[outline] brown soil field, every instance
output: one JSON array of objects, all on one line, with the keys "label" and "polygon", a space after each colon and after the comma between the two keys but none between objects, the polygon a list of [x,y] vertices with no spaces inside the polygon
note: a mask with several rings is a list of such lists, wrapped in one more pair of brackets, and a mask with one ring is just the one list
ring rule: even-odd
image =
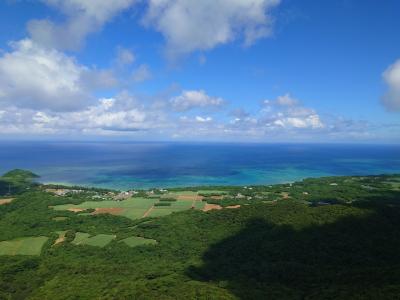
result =
[{"label": "brown soil field", "polygon": [[94,212],[92,213],[93,215],[102,214],[107,214],[118,215],[122,213],[123,209],[124,208],[96,208]]},{"label": "brown soil field", "polygon": [[231,205],[233,206],[228,206],[225,208],[232,209],[236,209],[241,207],[241,205]]},{"label": "brown soil field", "polygon": [[65,233],[61,235],[60,235],[58,239],[54,242],[53,246],[61,243],[65,241],[65,235],[67,233]]},{"label": "brown soil field", "polygon": [[6,199],[0,199],[0,205],[2,205],[10,203],[15,199],[13,198],[8,198]]},{"label": "brown soil field", "polygon": [[212,199],[217,200],[223,200],[224,196],[222,195],[218,196],[211,196]]},{"label": "brown soil field", "polygon": [[176,197],[177,200],[181,200],[194,201],[200,201],[204,198],[202,196],[198,195],[180,195]]},{"label": "brown soil field", "polygon": [[287,199],[290,198],[289,193],[285,192],[282,192],[281,194],[283,199]]},{"label": "brown soil field", "polygon": [[203,209],[204,213],[205,212],[212,210],[219,210],[223,208],[222,206],[215,204],[209,204],[207,203]]}]

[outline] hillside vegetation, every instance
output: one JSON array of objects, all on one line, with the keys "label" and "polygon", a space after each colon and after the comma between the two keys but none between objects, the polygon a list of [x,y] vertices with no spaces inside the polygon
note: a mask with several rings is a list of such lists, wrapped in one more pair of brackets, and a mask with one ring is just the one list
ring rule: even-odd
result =
[{"label": "hillside vegetation", "polygon": [[0,196],[3,196],[11,194],[19,194],[29,189],[35,185],[34,182],[35,179],[39,178],[39,176],[27,170],[16,169],[6,173],[2,176],[0,176]]},{"label": "hillside vegetation", "polygon": [[[54,210],[57,205],[77,205],[106,195],[106,191],[86,190],[61,197],[47,191],[45,186],[35,186],[19,195],[10,204],[0,205],[0,229],[0,242],[10,247],[10,242],[37,237],[49,238],[43,243],[40,255],[18,255],[18,249],[0,256],[0,299],[396,299],[400,293],[400,204],[399,175],[361,177],[329,177],[273,186],[233,187],[194,187],[186,189],[196,196],[201,191],[204,203],[215,203],[222,207],[241,205],[235,209],[224,208],[205,212],[197,209],[182,210],[162,217],[148,217],[133,219],[120,215]],[[169,200],[174,193],[183,201],[183,188],[168,192],[159,192],[148,194],[144,190],[137,193],[142,202],[147,197],[154,202],[154,194]]]}]

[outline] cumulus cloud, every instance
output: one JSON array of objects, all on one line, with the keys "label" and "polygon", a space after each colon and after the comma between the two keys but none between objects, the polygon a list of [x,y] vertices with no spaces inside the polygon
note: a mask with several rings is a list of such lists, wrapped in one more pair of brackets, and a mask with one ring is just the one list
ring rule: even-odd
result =
[{"label": "cumulus cloud", "polygon": [[289,117],[279,118],[273,122],[275,125],[283,127],[305,128],[319,128],[323,127],[320,118],[317,114],[313,114],[302,118],[296,117]]},{"label": "cumulus cloud", "polygon": [[76,50],[80,48],[84,40],[88,34],[99,31],[107,21],[109,21],[119,13],[132,5],[136,0],[115,0],[111,1],[93,0],[41,0],[46,4],[59,10],[67,16],[67,20],[63,23],[59,24],[53,22],[47,19],[31,20],[28,24],[28,30],[33,40],[38,43],[45,46],[60,49]]},{"label": "cumulus cloud", "polygon": [[93,84],[98,83],[98,79],[92,79],[95,73],[85,67],[80,65],[72,58],[55,50],[51,50],[40,47],[29,39],[25,39],[11,44],[13,51],[4,53],[0,58],[0,102],[26,108],[61,110],[73,110],[88,105],[92,99],[86,85],[85,81],[92,81]]},{"label": "cumulus cloud", "polygon": [[286,94],[278,97],[274,100],[264,100],[264,107],[262,111],[263,115],[259,120],[269,127],[296,128],[300,129],[307,128],[315,129],[324,127],[320,117],[315,110],[302,106],[299,100],[295,99],[290,94]]},{"label": "cumulus cloud", "polygon": [[293,106],[297,105],[299,101],[296,99],[290,96],[290,94],[285,94],[285,95],[277,97],[276,102],[277,105],[286,106]]},{"label": "cumulus cloud", "polygon": [[98,134],[114,132],[132,132],[145,131],[158,128],[166,127],[164,114],[160,111],[153,110],[145,106],[133,97],[126,93],[122,93],[112,98],[102,98],[98,100],[91,105],[78,111],[64,112],[48,111],[44,111],[29,109],[22,109],[12,106],[5,108],[4,113],[0,113],[0,132],[7,133],[20,133],[24,134],[31,133],[45,134],[60,133],[93,133]]},{"label": "cumulus cloud", "polygon": [[[144,25],[160,32],[166,40],[166,49],[170,59],[198,50],[208,50],[220,45],[240,39],[245,46],[250,46],[257,40],[271,35],[274,20],[271,14],[272,10],[279,5],[280,0],[204,0],[200,1],[190,0],[146,0],[146,7],[142,21]],[[80,48],[88,35],[100,31],[106,23],[122,12],[136,5],[140,0],[115,0],[111,1],[93,0],[40,0],[46,4],[60,11],[66,18],[64,22],[55,22],[49,19],[38,19],[29,21],[27,28],[32,40],[46,47],[70,50],[76,50]],[[121,53],[122,55],[127,54],[122,60],[132,61],[128,53]],[[204,62],[204,55],[200,61]]]},{"label": "cumulus cloud", "polygon": [[100,99],[97,105],[88,107],[87,109],[79,112],[75,112],[68,115],[69,120],[73,121],[74,126],[78,125],[83,129],[97,129],[119,131],[134,131],[144,129],[146,128],[145,121],[147,116],[145,111],[140,108],[142,107],[132,107],[128,109],[124,109],[118,108],[118,100],[113,98],[107,99]]},{"label": "cumulus cloud", "polygon": [[303,106],[300,101],[294,98],[289,93],[276,98],[275,100],[264,100],[258,113],[254,114],[247,113],[241,110],[236,110],[230,114],[234,117],[230,122],[230,128],[236,132],[241,129],[250,133],[253,135],[268,135],[272,133],[284,133],[302,131],[312,131],[324,129],[325,125],[321,119],[320,115],[314,110]]},{"label": "cumulus cloud", "polygon": [[185,113],[171,114],[163,107],[155,106],[143,99],[134,97],[125,91],[111,98],[101,98],[86,108],[72,112],[62,112],[27,109],[10,106],[0,108],[0,133],[5,134],[67,135],[74,136],[85,134],[92,135],[115,135],[122,136],[175,138],[180,139],[235,140],[283,141],[294,140],[337,140],[341,141],[350,139],[367,140],[382,138],[384,132],[390,127],[394,139],[399,138],[398,124],[380,126],[366,121],[348,120],[331,116],[324,116],[324,123],[317,112],[312,109],[301,106],[300,101],[296,106],[289,108],[276,105],[268,112],[261,106],[259,111],[254,113],[239,111],[224,116],[219,113],[214,115],[195,114]]},{"label": "cumulus cloud", "polygon": [[281,0],[204,0],[200,1],[194,0],[148,0],[149,4],[148,10],[144,18],[144,24],[155,29],[163,34],[167,43],[167,51],[170,56],[184,55],[197,50],[209,50],[219,45],[228,43],[239,38],[244,39],[244,44],[248,46],[254,43],[258,39],[271,35],[272,31],[273,18],[271,16],[271,10],[279,4]]},{"label": "cumulus cloud", "polygon": [[381,100],[383,105],[385,106],[387,110],[392,111],[400,111],[400,60],[397,60],[396,62],[387,68],[383,74],[383,78],[388,87],[387,93],[383,96]]},{"label": "cumulus cloud", "polygon": [[218,107],[222,106],[225,102],[222,98],[218,97],[212,97],[206,94],[205,90],[187,90],[182,92],[179,96],[173,97],[170,102],[174,110],[179,111],[187,111],[196,108],[207,108]]}]

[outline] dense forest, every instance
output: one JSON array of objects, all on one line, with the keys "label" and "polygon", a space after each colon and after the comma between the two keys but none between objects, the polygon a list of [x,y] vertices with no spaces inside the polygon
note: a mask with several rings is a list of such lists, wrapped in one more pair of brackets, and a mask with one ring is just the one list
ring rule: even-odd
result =
[{"label": "dense forest", "polygon": [[[34,183],[36,174],[3,176],[2,181],[17,187],[13,193],[13,201],[0,206],[0,243],[24,237],[48,237],[39,255],[0,255],[0,299],[397,299],[400,292],[400,175],[389,175],[358,177],[329,177],[273,186],[233,187],[200,187],[204,191],[215,189],[223,191],[223,196],[208,194],[202,200],[222,206],[240,205],[240,208],[203,211],[190,209],[162,217],[132,220],[126,217],[107,214],[89,215],[51,209],[56,205],[84,202],[95,193],[105,194],[110,192],[93,189],[61,197],[48,192],[48,187]],[[109,235],[116,238],[104,247],[72,243],[79,231],[94,235]],[[131,247],[120,241],[133,236],[154,240],[158,243]],[[66,232],[64,241],[55,243],[61,231]],[[188,189],[194,191],[201,189],[193,187]],[[146,195],[145,191],[139,191],[139,195]]]}]

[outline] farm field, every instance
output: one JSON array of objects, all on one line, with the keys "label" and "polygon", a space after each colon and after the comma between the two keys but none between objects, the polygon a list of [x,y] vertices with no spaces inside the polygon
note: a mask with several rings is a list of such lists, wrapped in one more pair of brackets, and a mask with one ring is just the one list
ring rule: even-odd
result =
[{"label": "farm field", "polygon": [[[165,194],[165,198],[172,198],[177,200],[172,202],[160,201],[159,197],[144,198],[136,197],[121,201],[86,201],[77,205],[71,204],[59,205],[52,207],[54,210],[61,211],[66,210],[75,212],[81,215],[91,215],[85,212],[85,210],[90,209],[95,209],[94,214],[107,213],[126,217],[133,220],[139,219],[143,217],[155,217],[167,215],[172,213],[189,209],[193,207],[197,209],[202,209],[204,205],[196,192],[183,192],[171,193]],[[160,204],[167,205],[168,202],[169,206],[154,206]]]},{"label": "farm field", "polygon": [[148,217],[157,217],[166,216],[174,212],[173,210],[165,208],[154,208],[153,211],[152,209],[148,215]]},{"label": "farm field", "polygon": [[147,238],[132,236],[134,237],[129,237],[122,240],[119,242],[123,242],[130,247],[134,247],[144,245],[153,245],[157,244],[157,241],[152,239],[145,239]]},{"label": "farm field", "polygon": [[116,238],[114,235],[99,234],[94,236],[89,235],[91,234],[80,232],[75,233],[75,238],[72,242],[73,244],[78,245],[87,245],[99,247],[104,247],[109,244],[112,240]]},{"label": "farm field", "polygon": [[200,195],[226,195],[227,193],[226,191],[216,190],[199,190],[198,193]]},{"label": "farm field", "polygon": [[48,238],[43,236],[33,237],[20,238],[13,240],[0,242],[0,255],[40,255],[43,245],[47,242]]},{"label": "farm field", "polygon": [[0,205],[3,205],[11,203],[14,199],[13,198],[9,198],[1,199],[0,197]]}]

